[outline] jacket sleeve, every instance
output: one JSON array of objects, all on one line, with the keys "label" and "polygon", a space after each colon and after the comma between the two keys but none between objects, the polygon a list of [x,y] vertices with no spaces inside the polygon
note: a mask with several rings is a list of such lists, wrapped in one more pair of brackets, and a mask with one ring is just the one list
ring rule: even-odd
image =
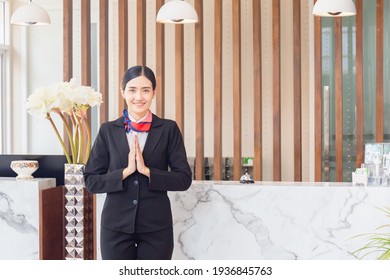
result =
[{"label": "jacket sleeve", "polygon": [[107,131],[106,126],[107,125],[103,124],[100,129],[93,146],[91,150],[90,156],[86,165],[84,173],[84,178],[86,187],[90,193],[106,193],[122,191],[123,189],[123,185],[122,176],[123,168],[111,171],[109,171],[110,155],[109,146],[107,142]]},{"label": "jacket sleeve", "polygon": [[168,139],[168,146],[167,155],[168,163],[170,170],[168,171],[155,168],[150,168],[150,181],[149,188],[154,190],[167,191],[183,191],[187,190],[190,186],[192,182],[192,173],[187,160],[187,156],[182,135],[175,121],[171,123],[173,124],[169,126]]}]

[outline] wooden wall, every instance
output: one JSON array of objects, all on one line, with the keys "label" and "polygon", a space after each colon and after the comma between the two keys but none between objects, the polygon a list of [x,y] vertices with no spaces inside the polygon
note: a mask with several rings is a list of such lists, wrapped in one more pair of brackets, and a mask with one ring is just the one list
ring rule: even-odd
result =
[{"label": "wooden wall", "polygon": [[[90,11],[96,5],[98,10],[99,74],[99,89],[103,94],[104,102],[100,108],[99,119],[101,123],[119,116],[125,105],[123,99],[119,97],[119,86],[122,73],[133,64],[146,64],[155,70],[159,90],[152,110],[158,115],[175,119],[184,135],[188,155],[196,158],[195,178],[201,181],[204,177],[204,158],[213,158],[214,180],[222,180],[225,157],[231,157],[233,161],[232,179],[238,181],[242,172],[241,165],[242,157],[254,157],[253,176],[256,181],[263,180],[310,180],[310,165],[311,161],[309,129],[310,81],[306,76],[310,71],[310,25],[312,0],[283,1],[279,0],[195,0],[189,1],[197,11],[200,23],[187,25],[162,25],[154,21],[155,15],[165,1],[138,0],[94,1],[80,0],[82,16],[81,43],[81,68],[83,85],[90,83],[90,48]],[[72,0],[63,0],[64,12],[64,80],[71,78],[75,67],[72,57],[72,43],[75,39],[72,33]]]}]

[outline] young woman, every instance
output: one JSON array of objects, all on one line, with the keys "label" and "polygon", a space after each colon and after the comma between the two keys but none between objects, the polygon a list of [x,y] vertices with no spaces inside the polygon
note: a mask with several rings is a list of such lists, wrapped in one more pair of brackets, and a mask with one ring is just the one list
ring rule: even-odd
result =
[{"label": "young woman", "polygon": [[92,193],[107,193],[101,219],[101,251],[103,259],[171,259],[173,250],[173,234],[171,209],[167,191],[185,191],[190,187],[192,180],[182,136],[178,127],[174,121],[160,118],[150,112],[151,103],[156,94],[156,80],[153,71],[145,66],[134,66],[126,71],[122,78],[121,93],[127,104],[128,108],[119,119],[102,124],[94,144],[84,172],[85,183],[88,190]]}]

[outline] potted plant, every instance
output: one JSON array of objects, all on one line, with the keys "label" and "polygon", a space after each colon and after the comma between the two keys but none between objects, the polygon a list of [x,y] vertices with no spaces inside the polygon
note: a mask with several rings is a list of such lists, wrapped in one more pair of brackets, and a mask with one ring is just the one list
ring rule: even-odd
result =
[{"label": "potted plant", "polygon": [[[390,223],[381,226],[376,229],[377,232],[360,235],[356,237],[364,237],[367,239],[367,243],[362,247],[351,253],[360,259],[372,254],[376,254],[376,258],[379,260],[390,260]],[[384,212],[386,216],[390,218],[390,208],[382,208],[384,209],[378,208]],[[383,230],[388,231],[383,233]]]}]

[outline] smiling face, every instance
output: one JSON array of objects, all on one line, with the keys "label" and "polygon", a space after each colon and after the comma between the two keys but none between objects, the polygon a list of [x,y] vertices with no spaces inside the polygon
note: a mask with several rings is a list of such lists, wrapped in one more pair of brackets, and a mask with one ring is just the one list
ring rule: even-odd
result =
[{"label": "smiling face", "polygon": [[126,84],[125,88],[121,92],[123,97],[126,101],[128,107],[128,111],[131,116],[137,121],[146,115],[150,107],[155,96],[155,90],[153,90],[152,83],[149,79],[144,76],[139,76],[132,79]]}]

